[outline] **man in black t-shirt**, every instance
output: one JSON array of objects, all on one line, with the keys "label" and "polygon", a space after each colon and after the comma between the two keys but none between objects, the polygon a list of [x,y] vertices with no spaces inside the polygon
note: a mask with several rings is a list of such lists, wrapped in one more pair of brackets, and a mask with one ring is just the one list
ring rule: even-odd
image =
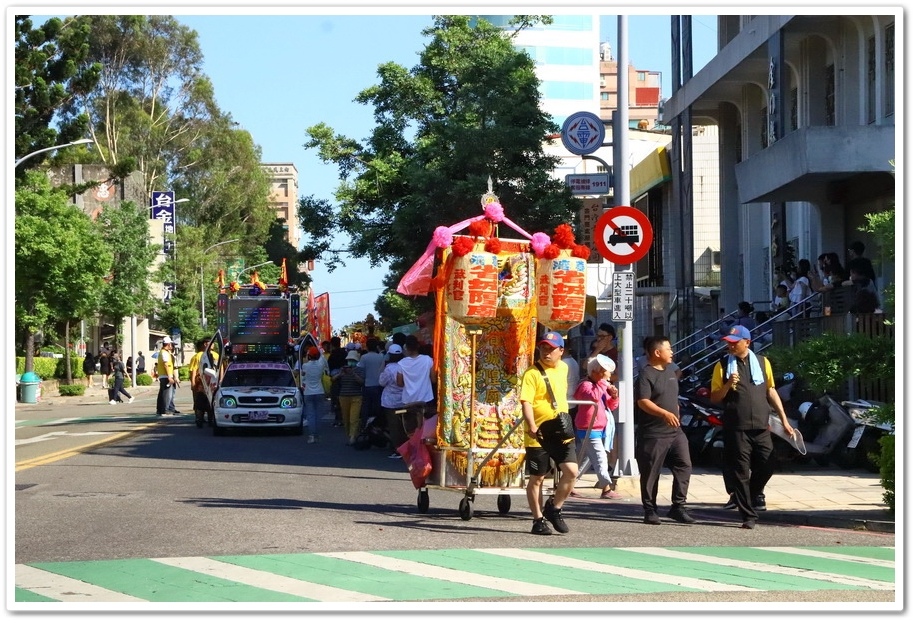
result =
[{"label": "man in black t-shirt", "polygon": [[686,499],[692,467],[687,439],[680,425],[678,401],[678,382],[672,362],[673,352],[669,339],[663,336],[652,336],[645,341],[647,363],[639,373],[635,390],[636,406],[636,449],[635,456],[640,473],[640,485],[645,524],[660,525],[656,500],[661,469],[667,464],[673,476],[671,499],[672,504],[667,516],[681,523],[694,523],[695,519],[690,516],[686,509]]}]

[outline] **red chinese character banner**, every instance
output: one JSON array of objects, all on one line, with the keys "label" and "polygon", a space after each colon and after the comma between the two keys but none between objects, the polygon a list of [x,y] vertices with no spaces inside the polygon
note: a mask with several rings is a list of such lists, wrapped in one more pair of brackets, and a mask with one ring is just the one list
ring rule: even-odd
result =
[{"label": "red chinese character banner", "polygon": [[540,259],[537,263],[537,314],[539,322],[555,331],[564,332],[581,323],[584,319],[586,298],[586,259],[571,256],[570,251],[562,251],[560,257],[552,259]]},{"label": "red chinese character banner", "polygon": [[330,340],[331,336],[330,310],[329,293],[324,293],[315,297],[314,319],[315,325],[314,330],[319,342]]},{"label": "red chinese character banner", "polygon": [[475,250],[461,256],[452,255],[446,283],[446,298],[449,315],[457,321],[467,323],[495,317],[497,309],[498,259],[497,254],[479,250]]}]

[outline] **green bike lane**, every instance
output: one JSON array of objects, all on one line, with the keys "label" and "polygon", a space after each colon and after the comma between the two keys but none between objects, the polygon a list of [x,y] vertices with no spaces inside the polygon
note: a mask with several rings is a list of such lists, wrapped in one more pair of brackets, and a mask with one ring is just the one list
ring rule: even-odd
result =
[{"label": "green bike lane", "polygon": [[895,551],[894,547],[839,546],[835,547],[656,547],[616,548],[514,548],[374,551],[135,559],[68,562],[38,562],[15,565],[14,610],[38,609],[49,602],[148,603],[259,603],[307,602],[316,603],[472,601],[495,601],[507,598],[570,598],[587,595],[651,595],[655,593],[707,593],[789,591],[895,591]]}]

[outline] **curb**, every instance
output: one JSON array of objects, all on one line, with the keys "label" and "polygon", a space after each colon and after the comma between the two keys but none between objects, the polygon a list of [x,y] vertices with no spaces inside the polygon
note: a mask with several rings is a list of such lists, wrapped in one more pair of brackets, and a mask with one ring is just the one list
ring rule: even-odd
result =
[{"label": "curb", "polygon": [[765,520],[811,527],[844,529],[891,534],[895,534],[895,522],[884,520],[855,519],[836,516],[811,516],[800,512],[770,511],[765,514]]}]

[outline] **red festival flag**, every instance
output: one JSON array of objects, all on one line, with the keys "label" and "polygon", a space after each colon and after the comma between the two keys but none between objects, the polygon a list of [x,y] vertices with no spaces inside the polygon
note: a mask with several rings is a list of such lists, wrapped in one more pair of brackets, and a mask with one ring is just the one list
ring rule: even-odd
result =
[{"label": "red festival flag", "polygon": [[280,276],[278,282],[280,286],[285,288],[288,284],[287,268],[286,263],[286,258],[283,258],[281,266]]}]

